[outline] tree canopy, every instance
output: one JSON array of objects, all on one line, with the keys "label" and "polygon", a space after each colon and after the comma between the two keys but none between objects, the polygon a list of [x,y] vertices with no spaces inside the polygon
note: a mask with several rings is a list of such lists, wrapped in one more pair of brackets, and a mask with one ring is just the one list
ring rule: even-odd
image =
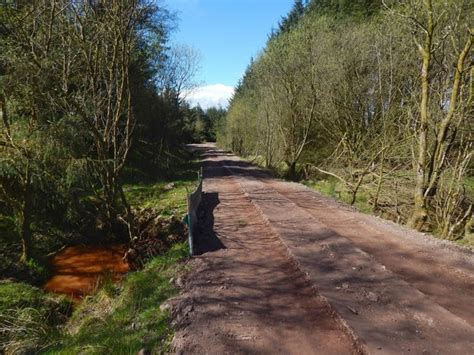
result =
[{"label": "tree canopy", "polygon": [[221,144],[244,156],[251,156],[267,166],[281,171],[292,179],[322,180],[327,178],[342,187],[348,202],[353,204],[363,197],[364,206],[387,218],[407,223],[419,230],[430,230],[446,238],[456,239],[472,235],[472,208],[474,197],[472,192],[473,116],[473,64],[474,6],[471,1],[408,0],[400,2],[363,0],[315,0],[308,2],[296,1],[290,13],[282,20],[278,31],[273,33],[261,55],[252,60],[232,100],[219,140]]}]

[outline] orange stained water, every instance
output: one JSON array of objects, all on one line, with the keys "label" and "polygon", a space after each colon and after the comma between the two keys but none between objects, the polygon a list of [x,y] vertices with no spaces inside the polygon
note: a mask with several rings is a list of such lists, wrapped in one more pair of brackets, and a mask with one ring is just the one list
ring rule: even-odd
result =
[{"label": "orange stained water", "polygon": [[123,275],[129,271],[129,265],[123,260],[123,256],[126,250],[126,246],[122,245],[118,245],[105,247],[99,246],[83,246],[68,247],[55,256],[52,261],[53,275],[49,281],[44,286],[45,290],[72,296],[74,300],[79,301],[85,296],[91,294],[95,289],[101,277],[106,276],[116,280],[120,279]]}]

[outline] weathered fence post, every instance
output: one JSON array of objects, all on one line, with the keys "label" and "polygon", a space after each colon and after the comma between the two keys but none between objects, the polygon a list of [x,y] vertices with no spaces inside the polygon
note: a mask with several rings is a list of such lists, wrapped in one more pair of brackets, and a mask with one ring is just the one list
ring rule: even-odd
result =
[{"label": "weathered fence post", "polygon": [[189,231],[189,241],[190,255],[194,255],[194,236],[195,228],[198,222],[197,211],[202,199],[203,168],[202,167],[198,173],[198,185],[195,191],[187,195],[187,223]]}]

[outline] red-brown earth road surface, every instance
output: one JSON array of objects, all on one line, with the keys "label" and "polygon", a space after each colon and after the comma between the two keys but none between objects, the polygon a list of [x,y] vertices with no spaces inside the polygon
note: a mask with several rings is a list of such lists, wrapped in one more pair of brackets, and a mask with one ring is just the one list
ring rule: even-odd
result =
[{"label": "red-brown earth road surface", "polygon": [[266,172],[210,145],[196,145],[204,157],[204,193],[196,244],[199,255],[191,261],[182,295],[175,301],[174,316],[178,328],[173,344],[177,353],[340,354],[359,353],[394,354],[474,354],[474,254],[453,244],[442,242],[374,217],[361,214],[350,208],[300,185],[271,178]]}]

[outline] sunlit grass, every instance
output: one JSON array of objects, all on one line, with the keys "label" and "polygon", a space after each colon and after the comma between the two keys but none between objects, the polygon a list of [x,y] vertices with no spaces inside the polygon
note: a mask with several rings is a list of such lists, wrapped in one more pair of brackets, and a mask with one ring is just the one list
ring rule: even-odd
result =
[{"label": "sunlit grass", "polygon": [[56,344],[59,333],[57,326],[65,321],[71,310],[71,302],[64,297],[52,294],[47,294],[40,289],[24,283],[9,281],[0,281],[0,352],[5,351],[5,353],[38,353],[52,345]]},{"label": "sunlit grass", "polygon": [[[317,191],[326,196],[332,197],[337,199],[345,203],[350,204],[352,197],[349,191],[345,188],[344,184],[336,179],[326,179],[328,180],[310,181],[305,181],[304,184],[309,187]],[[360,212],[371,214],[373,210],[373,206],[370,204],[369,200],[370,194],[364,190],[360,190],[357,194],[356,199],[354,205]]]},{"label": "sunlit grass", "polygon": [[167,182],[159,182],[154,184],[132,185],[128,185],[124,187],[125,193],[128,200],[131,205],[136,208],[150,208],[158,210],[164,215],[169,215],[173,214],[184,215],[186,211],[187,202],[186,198],[188,191],[191,192],[196,188],[196,181],[191,180],[189,181],[175,181],[171,183]]},{"label": "sunlit grass", "polygon": [[143,183],[125,184],[124,189],[128,201],[132,207],[142,209],[154,209],[159,211],[163,215],[178,215],[182,216],[186,213],[187,199],[187,194],[193,191],[197,186],[198,172],[200,164],[199,159],[194,159],[190,156],[185,155],[183,156],[177,156],[172,170],[173,174],[167,179],[157,181],[149,183]]}]

